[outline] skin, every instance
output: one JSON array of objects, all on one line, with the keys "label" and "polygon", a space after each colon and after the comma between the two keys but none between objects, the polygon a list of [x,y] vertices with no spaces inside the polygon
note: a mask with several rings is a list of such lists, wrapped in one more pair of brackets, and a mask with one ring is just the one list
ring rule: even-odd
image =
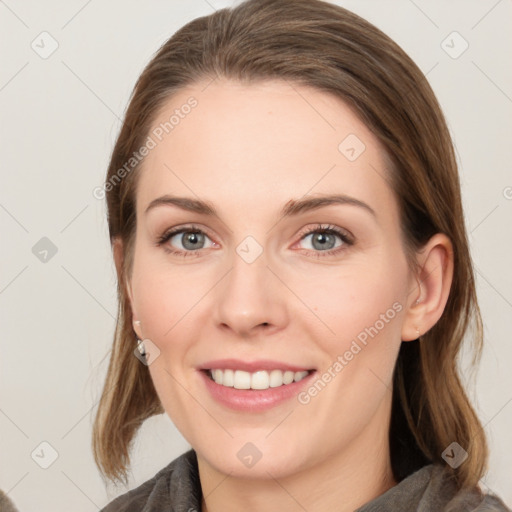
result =
[{"label": "skin", "polygon": [[[401,241],[398,204],[385,176],[389,171],[380,142],[340,99],[309,87],[273,80],[249,85],[221,79],[192,85],[170,98],[153,125],[163,122],[192,95],[199,103],[145,158],[136,193],[137,222],[132,271],[126,283],[138,338],[150,340],[161,352],[148,368],[164,409],[197,453],[203,496],[202,511],[323,510],[353,511],[396,484],[391,471],[388,441],[393,371],[400,344],[428,331],[439,319],[447,301],[453,270],[451,243],[444,235],[437,234],[416,254],[422,270],[416,275],[408,266]],[[320,376],[349,349],[353,340],[397,302],[400,309],[307,405],[293,398],[265,412],[235,412],[218,403],[209,395],[196,368],[209,360],[230,357],[246,360],[270,359],[317,369]],[[280,217],[279,210],[291,200],[333,193],[349,195],[369,205],[376,214],[350,204],[331,205],[290,217]],[[168,253],[164,247],[187,252],[181,233],[159,247],[156,242],[169,228],[194,224],[207,234],[190,258]],[[166,194],[202,199],[214,205],[220,218],[183,210],[177,206],[161,205],[146,211],[151,201]],[[319,233],[304,234],[321,224],[347,230],[356,241],[350,246],[335,235],[327,248],[342,249],[326,257],[313,241]],[[355,161],[349,161],[337,148],[348,134],[355,134],[367,148]],[[249,265],[235,250],[249,234],[261,246],[262,254]],[[249,441],[263,454],[260,460],[248,469],[236,454]],[[119,270],[123,259],[122,242],[115,241],[114,253]]]}]

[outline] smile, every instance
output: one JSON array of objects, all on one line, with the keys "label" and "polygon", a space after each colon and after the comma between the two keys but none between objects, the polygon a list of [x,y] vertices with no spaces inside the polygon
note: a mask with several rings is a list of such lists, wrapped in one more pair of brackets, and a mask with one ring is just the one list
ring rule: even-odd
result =
[{"label": "smile", "polygon": [[264,390],[288,385],[294,382],[298,382],[308,376],[311,371],[295,371],[275,369],[270,371],[262,370],[254,372],[249,372],[241,370],[223,369],[211,369],[206,371],[209,376],[215,383],[225,387],[243,390]]}]

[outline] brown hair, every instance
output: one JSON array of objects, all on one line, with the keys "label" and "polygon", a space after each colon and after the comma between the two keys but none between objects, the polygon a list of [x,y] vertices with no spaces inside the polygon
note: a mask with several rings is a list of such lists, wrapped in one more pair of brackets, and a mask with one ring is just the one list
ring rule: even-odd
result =
[{"label": "brown hair", "polygon": [[119,170],[143,144],[159,111],[175,92],[195,82],[222,77],[248,83],[259,80],[280,79],[317,88],[335,95],[348,104],[381,142],[390,161],[391,181],[399,205],[404,245],[410,264],[414,266],[414,253],[435,233],[445,233],[453,244],[454,276],[446,308],[438,323],[418,341],[402,344],[395,369],[391,427],[389,434],[392,468],[397,482],[429,462],[443,462],[441,454],[455,440],[469,453],[466,461],[456,469],[447,468],[459,488],[474,487],[485,472],[488,454],[484,432],[462,386],[456,365],[456,359],[465,334],[473,324],[474,364],[480,355],[482,347],[482,326],[462,209],[458,171],[450,135],[443,115],[433,92],[421,71],[396,43],[370,23],[343,8],[317,0],[249,0],[233,8],[220,10],[211,15],[195,19],[180,29],[161,47],[137,81],[109,165],[106,183],[109,231],[112,244],[118,238],[123,241],[125,259],[118,276],[118,319],[107,376],[93,428],[93,454],[102,474],[113,480],[126,479],[131,444],[138,429],[145,419],[164,412],[147,369],[133,354],[135,343],[130,306],[124,284],[131,271],[131,260],[136,221],[135,210],[136,179],[140,164],[113,185]]}]

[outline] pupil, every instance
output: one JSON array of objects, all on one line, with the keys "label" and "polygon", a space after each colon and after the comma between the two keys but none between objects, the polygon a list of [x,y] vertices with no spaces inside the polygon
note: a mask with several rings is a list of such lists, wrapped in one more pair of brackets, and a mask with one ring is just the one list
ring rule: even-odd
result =
[{"label": "pupil", "polygon": [[194,249],[194,244],[197,244],[200,239],[199,233],[190,233],[184,236],[184,241],[183,243],[184,247]]},{"label": "pupil", "polygon": [[326,233],[319,233],[316,238],[313,238],[313,244],[314,246],[316,242],[320,245],[317,247],[315,246],[315,248],[325,249],[325,245],[332,236]]}]

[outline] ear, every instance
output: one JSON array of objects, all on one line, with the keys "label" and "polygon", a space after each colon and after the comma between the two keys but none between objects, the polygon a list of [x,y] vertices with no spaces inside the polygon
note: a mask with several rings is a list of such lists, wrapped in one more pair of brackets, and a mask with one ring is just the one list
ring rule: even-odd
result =
[{"label": "ear", "polygon": [[131,310],[132,318],[132,326],[139,339],[143,339],[143,338],[140,326],[140,321],[134,307],[132,287],[130,279],[125,275],[124,264],[124,248],[123,241],[118,237],[116,237],[113,242],[112,246],[113,250],[113,254],[118,280],[124,291],[127,295]]},{"label": "ear", "polygon": [[417,254],[417,259],[419,266],[419,273],[415,276],[416,284],[408,297],[408,306],[402,329],[402,341],[408,341],[415,340],[432,328],[437,322],[443,313],[448,299],[453,277],[453,249],[450,239],[442,233],[436,233]]}]

